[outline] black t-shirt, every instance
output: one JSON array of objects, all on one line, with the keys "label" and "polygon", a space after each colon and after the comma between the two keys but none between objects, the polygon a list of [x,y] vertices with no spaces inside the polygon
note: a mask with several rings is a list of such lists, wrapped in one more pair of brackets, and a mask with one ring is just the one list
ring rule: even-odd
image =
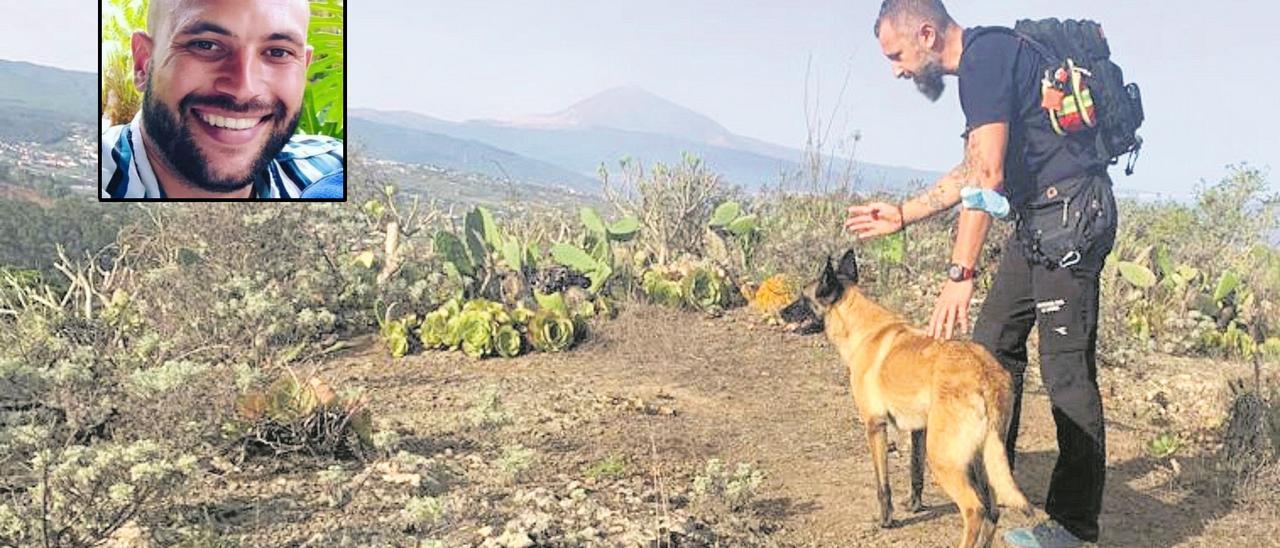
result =
[{"label": "black t-shirt", "polygon": [[963,49],[958,72],[960,101],[966,120],[966,137],[970,130],[990,123],[1009,122],[1009,140],[1006,152],[1004,180],[1005,193],[1015,205],[1022,203],[1038,189],[1086,172],[1105,168],[1106,163],[1100,160],[1095,151],[1096,135],[1091,131],[1065,137],[1055,134],[1041,105],[1041,81],[1048,63],[1034,48],[1009,31],[976,27],[964,30]]}]

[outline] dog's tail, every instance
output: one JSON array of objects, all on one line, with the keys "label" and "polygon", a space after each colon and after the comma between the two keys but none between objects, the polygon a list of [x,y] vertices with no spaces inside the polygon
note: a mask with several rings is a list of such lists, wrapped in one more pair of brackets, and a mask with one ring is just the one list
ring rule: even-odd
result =
[{"label": "dog's tail", "polygon": [[1001,437],[996,432],[992,431],[987,434],[983,450],[983,463],[998,505],[1018,511],[1028,516],[1033,514],[1031,505],[1015,482],[1008,464],[1005,446]]},{"label": "dog's tail", "polygon": [[1005,442],[1012,415],[1012,391],[1008,383],[993,383],[987,386],[986,401],[988,424],[988,431],[982,447],[982,460],[989,483],[994,493],[998,505],[1018,511],[1028,516],[1034,514],[1031,505],[1014,480],[1008,461]]}]

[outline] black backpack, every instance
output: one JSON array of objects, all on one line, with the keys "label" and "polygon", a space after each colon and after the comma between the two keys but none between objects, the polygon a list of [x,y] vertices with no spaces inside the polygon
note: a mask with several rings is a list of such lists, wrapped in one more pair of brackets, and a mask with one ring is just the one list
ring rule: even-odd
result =
[{"label": "black backpack", "polygon": [[1014,32],[1032,44],[1048,61],[1046,76],[1057,70],[1059,75],[1070,65],[1082,68],[1088,73],[1087,85],[1096,114],[1089,126],[1097,130],[1097,145],[1099,156],[1114,165],[1122,155],[1129,154],[1126,173],[1131,176],[1143,142],[1137,131],[1145,119],[1138,84],[1125,83],[1122,69],[1111,60],[1111,51],[1100,24],[1089,20],[1060,20],[1051,18],[1040,20],[1022,19],[1015,24]]}]

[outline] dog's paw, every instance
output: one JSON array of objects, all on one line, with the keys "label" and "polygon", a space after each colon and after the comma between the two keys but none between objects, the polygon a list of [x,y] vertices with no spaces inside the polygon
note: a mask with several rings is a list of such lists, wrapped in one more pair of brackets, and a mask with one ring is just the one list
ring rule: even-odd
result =
[{"label": "dog's paw", "polygon": [[898,521],[890,517],[891,518],[882,519],[879,524],[881,529],[893,529],[898,527],[899,525]]}]

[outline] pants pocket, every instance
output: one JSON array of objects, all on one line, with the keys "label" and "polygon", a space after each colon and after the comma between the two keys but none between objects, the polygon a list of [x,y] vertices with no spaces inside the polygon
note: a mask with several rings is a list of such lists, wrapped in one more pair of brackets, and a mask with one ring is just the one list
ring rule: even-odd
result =
[{"label": "pants pocket", "polygon": [[1089,295],[1088,280],[1084,279],[1089,273],[1066,268],[1048,269],[1038,268],[1034,285],[1035,311],[1038,329],[1041,355],[1049,355],[1086,350],[1093,335],[1092,329],[1096,322],[1089,321],[1092,313]]}]

